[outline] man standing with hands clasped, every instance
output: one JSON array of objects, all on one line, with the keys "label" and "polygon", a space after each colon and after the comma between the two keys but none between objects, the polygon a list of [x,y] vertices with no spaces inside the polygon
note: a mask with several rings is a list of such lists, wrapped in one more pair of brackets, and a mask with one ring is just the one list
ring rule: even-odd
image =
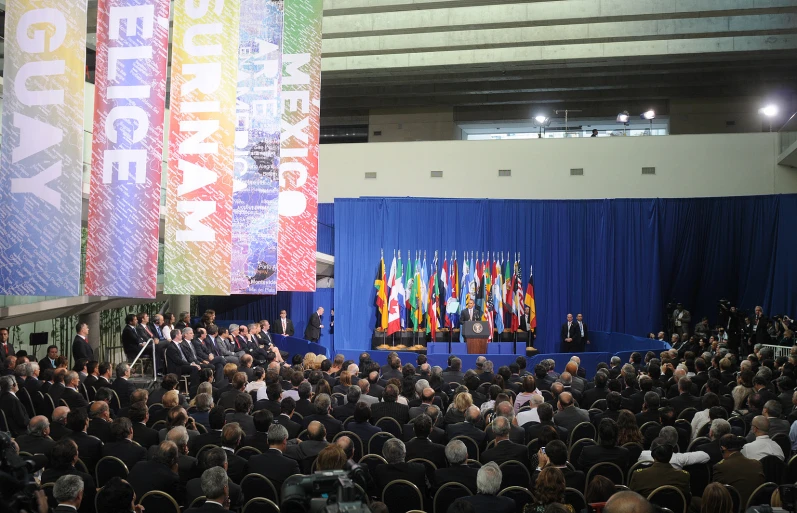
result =
[{"label": "man standing with hands clasped", "polygon": [[578,340],[579,336],[578,326],[573,321],[573,315],[569,313],[567,316],[567,322],[562,325],[560,334],[561,344],[561,348],[560,352],[565,353],[575,352],[579,350],[573,342]]}]

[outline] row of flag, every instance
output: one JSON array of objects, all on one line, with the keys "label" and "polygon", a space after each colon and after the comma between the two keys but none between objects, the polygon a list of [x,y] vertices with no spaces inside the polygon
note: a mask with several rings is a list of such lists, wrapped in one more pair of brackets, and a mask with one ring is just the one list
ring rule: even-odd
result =
[{"label": "row of flag", "polygon": [[536,329],[536,310],[532,270],[531,266],[524,294],[521,266],[519,254],[511,261],[502,254],[491,261],[489,252],[487,258],[474,260],[473,252],[469,261],[466,253],[460,270],[458,258],[454,251],[450,263],[446,254],[440,267],[436,251],[431,267],[427,266],[425,253],[422,262],[418,251],[414,263],[410,256],[403,265],[400,250],[397,258],[395,254],[388,274],[383,255],[380,260],[379,270],[375,280],[376,296],[375,301],[379,316],[377,327],[386,332],[388,336],[401,330],[426,331],[434,341],[439,328],[458,328],[460,313],[471,299],[482,313],[481,320],[489,323],[490,340],[495,330],[500,334],[507,330],[513,333],[518,331],[525,306],[529,307],[529,329]]}]

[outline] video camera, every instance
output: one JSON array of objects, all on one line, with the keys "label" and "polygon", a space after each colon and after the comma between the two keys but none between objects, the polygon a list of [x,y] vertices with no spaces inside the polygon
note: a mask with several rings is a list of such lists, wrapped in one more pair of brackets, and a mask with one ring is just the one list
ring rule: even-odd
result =
[{"label": "video camera", "polygon": [[754,505],[748,508],[746,513],[793,513],[797,512],[797,485],[782,485],[777,488],[779,489],[782,507],[773,507],[769,504],[763,505]]},{"label": "video camera", "polygon": [[357,487],[353,479],[353,471],[336,470],[317,472],[309,476],[293,475],[284,482],[282,488],[282,501],[279,511],[286,513],[370,513],[365,493],[362,489]]},{"label": "video camera", "polygon": [[0,497],[10,511],[26,511],[31,512],[38,511],[37,500],[35,493],[39,488],[33,477],[34,462],[23,460],[17,453],[10,436],[5,432],[0,432]]}]

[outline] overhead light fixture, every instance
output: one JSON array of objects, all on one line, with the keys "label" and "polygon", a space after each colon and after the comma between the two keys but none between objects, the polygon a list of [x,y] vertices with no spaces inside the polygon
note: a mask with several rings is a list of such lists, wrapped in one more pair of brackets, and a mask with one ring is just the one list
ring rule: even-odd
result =
[{"label": "overhead light fixture", "polygon": [[616,122],[619,123],[628,123],[629,118],[629,114],[628,111],[623,111],[617,115]]},{"label": "overhead light fixture", "polygon": [[651,120],[655,118],[655,111],[651,109],[641,114],[640,113],[640,118],[648,120]]},{"label": "overhead light fixture", "polygon": [[758,112],[763,115],[771,118],[777,115],[779,110],[777,105],[773,104],[769,104],[764,107],[760,108]]},{"label": "overhead light fixture", "polygon": [[540,114],[534,117],[535,121],[539,124],[544,124],[548,121],[548,117],[544,115]]}]

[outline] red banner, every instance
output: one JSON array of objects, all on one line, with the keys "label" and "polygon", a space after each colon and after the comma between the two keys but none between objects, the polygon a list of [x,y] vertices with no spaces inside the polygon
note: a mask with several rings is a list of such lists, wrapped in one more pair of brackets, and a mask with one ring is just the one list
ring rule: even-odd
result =
[{"label": "red banner", "polygon": [[283,109],[279,176],[280,193],[279,200],[278,291],[316,291],[316,272],[318,157],[320,101],[322,0],[284,0],[283,66],[281,103]]}]

